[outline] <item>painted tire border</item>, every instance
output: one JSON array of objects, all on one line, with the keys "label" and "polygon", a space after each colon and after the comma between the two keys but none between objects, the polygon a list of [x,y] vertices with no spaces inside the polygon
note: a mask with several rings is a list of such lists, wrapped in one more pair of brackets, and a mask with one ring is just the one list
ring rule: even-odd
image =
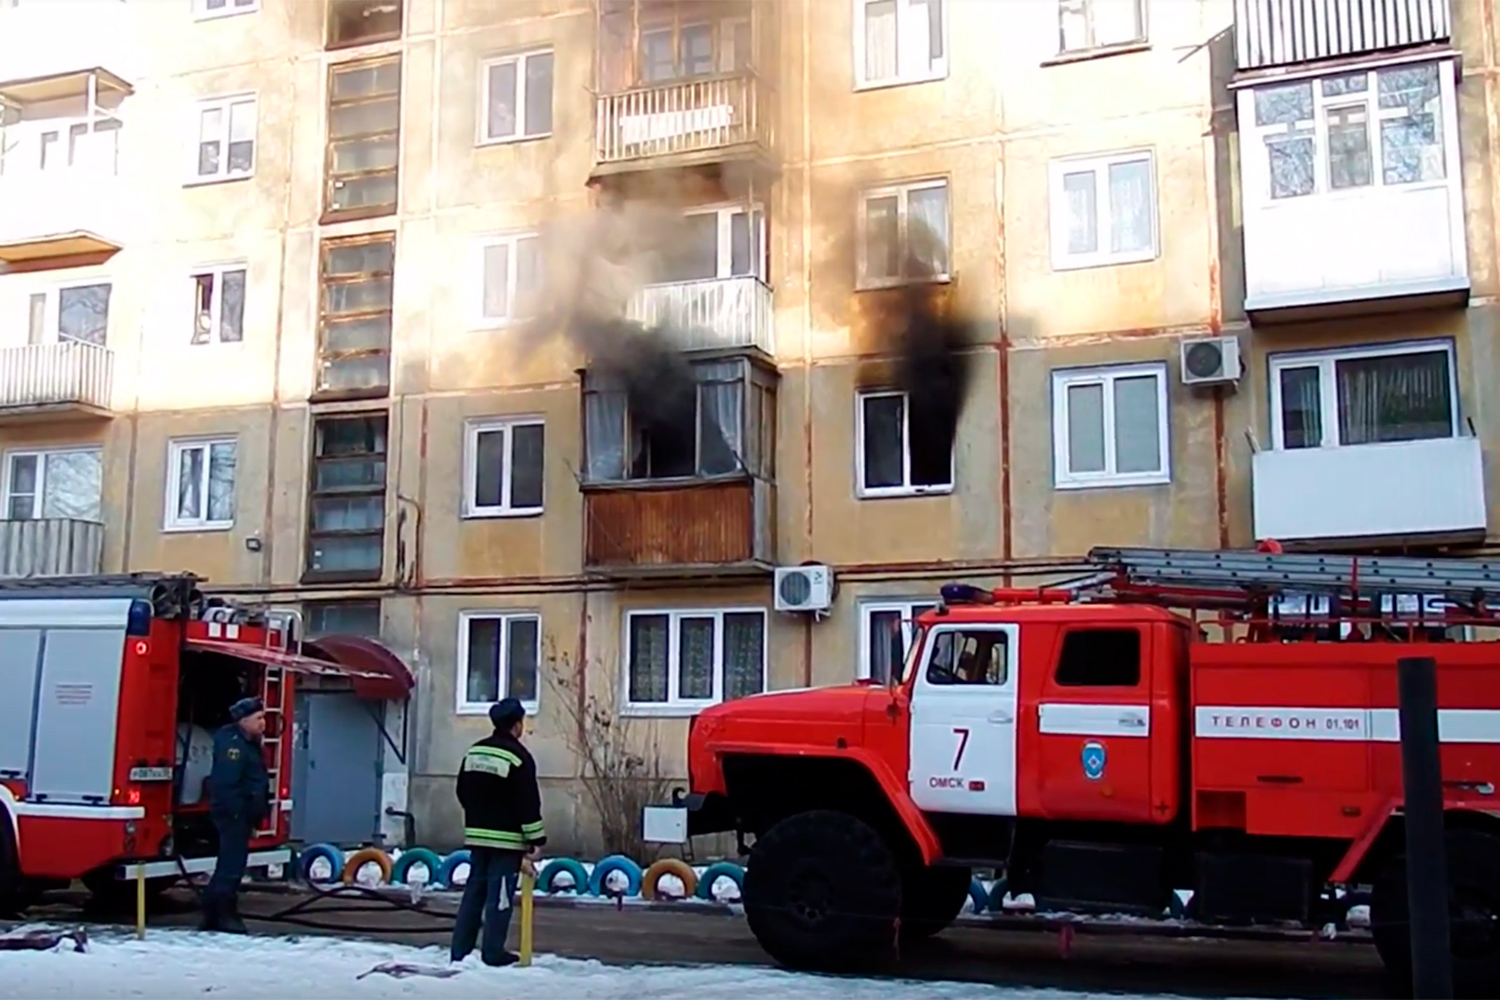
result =
[{"label": "painted tire border", "polygon": [[436,878],[436,883],[448,889],[454,889],[452,878],[460,864],[469,864],[471,860],[471,851],[462,848],[452,852],[442,860]]},{"label": "painted tire border", "polygon": [[607,877],[614,872],[622,872],[627,876],[628,882],[625,892],[617,894],[632,898],[640,893],[643,872],[638,864],[626,856],[617,854],[603,859],[595,865],[590,877],[589,886],[590,893],[596,896],[617,895],[608,891],[606,881]]},{"label": "painted tire border", "polygon": [[[295,871],[302,880],[314,884],[326,884],[340,881],[345,865],[345,858],[343,850],[330,843],[319,843],[297,851]],[[330,863],[330,876],[323,880],[314,879],[310,871],[312,863],[320,857]]]},{"label": "painted tire border", "polygon": [[696,893],[697,898],[714,902],[713,887],[718,878],[728,878],[732,880],[743,898],[744,880],[744,868],[737,863],[726,861],[719,861],[708,866],[698,878]]},{"label": "painted tire border", "polygon": [[407,884],[411,868],[418,863],[424,864],[428,870],[428,884],[436,884],[443,862],[442,856],[431,850],[421,846],[404,850],[395,860],[390,871],[389,880],[391,884]]},{"label": "painted tire border", "polygon": [[[570,857],[560,857],[546,861],[539,876],[536,887],[537,891],[547,894],[571,892],[581,896],[590,892],[590,878],[582,863]],[[573,880],[572,885],[559,888],[554,885],[556,879],[559,874],[569,874]]]},{"label": "painted tire border", "polygon": [[643,899],[654,900],[658,898],[657,887],[661,878],[667,875],[676,876],[683,884],[683,898],[691,898],[695,896],[699,880],[692,867],[683,861],[673,858],[663,858],[652,863],[643,873],[640,894]]},{"label": "painted tire border", "polygon": [[393,866],[390,856],[383,850],[377,847],[364,847],[347,856],[342,873],[341,880],[344,884],[354,885],[359,871],[364,865],[374,862],[380,868],[381,876],[379,884],[390,884]]}]

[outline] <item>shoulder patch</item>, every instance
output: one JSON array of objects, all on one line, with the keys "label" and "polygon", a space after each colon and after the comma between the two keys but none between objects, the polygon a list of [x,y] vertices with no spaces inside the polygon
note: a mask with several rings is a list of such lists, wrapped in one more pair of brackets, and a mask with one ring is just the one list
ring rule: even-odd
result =
[{"label": "shoulder patch", "polygon": [[226,758],[232,761],[240,760],[241,752],[238,747],[229,747],[226,751]]}]

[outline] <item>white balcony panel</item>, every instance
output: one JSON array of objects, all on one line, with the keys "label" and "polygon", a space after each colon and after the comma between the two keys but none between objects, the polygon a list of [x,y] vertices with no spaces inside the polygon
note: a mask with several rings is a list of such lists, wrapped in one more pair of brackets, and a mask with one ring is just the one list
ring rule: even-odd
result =
[{"label": "white balcony panel", "polygon": [[132,5],[124,0],[28,0],[16,6],[0,2],[0,83],[67,74],[99,66],[130,78],[148,50],[136,34]]},{"label": "white balcony panel", "polygon": [[102,569],[104,526],[96,522],[71,519],[47,518],[26,520],[0,520],[0,578],[23,578],[98,574]]},{"label": "white balcony panel", "polygon": [[25,345],[0,349],[0,418],[10,411],[18,411],[75,407],[100,412],[110,410],[112,394],[113,353],[110,349],[83,342],[65,341],[59,343]]},{"label": "white balcony panel", "polygon": [[755,347],[774,357],[774,321],[770,289],[753,275],[648,286],[634,295],[629,303],[628,317],[649,327],[666,326],[682,350],[693,350]]},{"label": "white balcony panel", "polygon": [[1254,537],[1283,541],[1483,534],[1488,526],[1480,441],[1473,436],[1340,447],[1258,451],[1252,459]]},{"label": "white balcony panel", "polygon": [[0,200],[6,207],[0,214],[0,247],[56,242],[71,234],[89,233],[116,247],[120,246],[129,230],[131,216],[140,195],[131,196],[114,173],[89,170],[75,170],[49,175],[14,176],[0,175]]},{"label": "white balcony panel", "polygon": [[760,105],[760,83],[753,73],[741,72],[721,77],[666,82],[597,97],[596,116],[596,159],[601,165],[639,158],[701,152],[752,143],[768,144],[769,136]]},{"label": "white balcony panel", "polygon": [[1235,0],[1235,27],[1237,62],[1240,70],[1260,69],[1446,41],[1451,34],[1449,0]]}]

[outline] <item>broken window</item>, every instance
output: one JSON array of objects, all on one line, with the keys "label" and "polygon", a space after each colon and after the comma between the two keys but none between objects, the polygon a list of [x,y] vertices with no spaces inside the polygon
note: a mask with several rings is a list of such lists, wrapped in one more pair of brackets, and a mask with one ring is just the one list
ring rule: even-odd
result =
[{"label": "broken window", "polygon": [[246,270],[243,266],[206,271],[193,275],[195,303],[191,345],[201,345],[215,342],[234,343],[242,341],[245,302]]},{"label": "broken window", "polygon": [[327,48],[339,48],[399,38],[402,31],[402,0],[328,0]]},{"label": "broken window", "polygon": [[67,519],[102,522],[101,500],[102,490],[102,448],[90,447],[29,452],[12,452],[8,457],[5,473],[5,518],[10,520]]},{"label": "broken window", "polygon": [[585,407],[586,479],[592,482],[714,477],[742,473],[771,478],[771,453],[774,448],[774,379],[744,358],[691,363],[691,385],[652,385],[648,399],[632,400],[620,380],[601,373],[587,372],[584,382]]},{"label": "broken window", "polygon": [[859,491],[862,496],[884,496],[950,490],[954,483],[953,443],[951,434],[937,432],[927,424],[935,422],[913,405],[909,394],[898,391],[863,392],[859,398],[858,423]]},{"label": "broken window", "polygon": [[319,418],[315,425],[313,453],[306,577],[349,580],[378,579],[382,569],[384,542],[387,441],[387,417],[383,414]]},{"label": "broken window", "polygon": [[1061,686],[1110,687],[1135,687],[1141,681],[1141,643],[1139,631],[1134,629],[1076,629],[1066,632],[1055,675],[1055,682]]},{"label": "broken window", "polygon": [[322,269],[319,394],[383,395],[388,391],[394,255],[394,235],[389,233],[324,243],[322,250]]},{"label": "broken window", "polygon": [[382,60],[338,65],[330,67],[325,219],[366,218],[393,213],[397,206],[399,169],[401,60],[397,57]]}]

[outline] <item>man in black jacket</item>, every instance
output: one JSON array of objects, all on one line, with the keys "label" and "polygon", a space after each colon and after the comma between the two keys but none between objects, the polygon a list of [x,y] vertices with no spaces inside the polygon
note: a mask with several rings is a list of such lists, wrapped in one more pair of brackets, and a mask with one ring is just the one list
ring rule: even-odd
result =
[{"label": "man in black jacket", "polygon": [[202,930],[245,934],[245,927],[237,912],[237,897],[245,871],[251,837],[255,828],[269,816],[270,787],[261,741],[267,725],[262,700],[252,697],[239,700],[229,710],[231,721],[215,733],[212,769],[209,782],[210,814],[218,835],[218,852],[214,872],[202,895]]},{"label": "man in black jacket", "polygon": [[481,959],[489,966],[512,965],[519,957],[505,949],[514,892],[523,861],[533,859],[546,841],[535,761],[520,741],[525,715],[524,706],[515,698],[507,698],[492,706],[489,713],[495,732],[474,744],[462,759],[457,779],[457,795],[464,812],[464,841],[471,852],[470,871],[455,921],[451,947],[451,960],[460,962],[474,949],[482,925]]}]

